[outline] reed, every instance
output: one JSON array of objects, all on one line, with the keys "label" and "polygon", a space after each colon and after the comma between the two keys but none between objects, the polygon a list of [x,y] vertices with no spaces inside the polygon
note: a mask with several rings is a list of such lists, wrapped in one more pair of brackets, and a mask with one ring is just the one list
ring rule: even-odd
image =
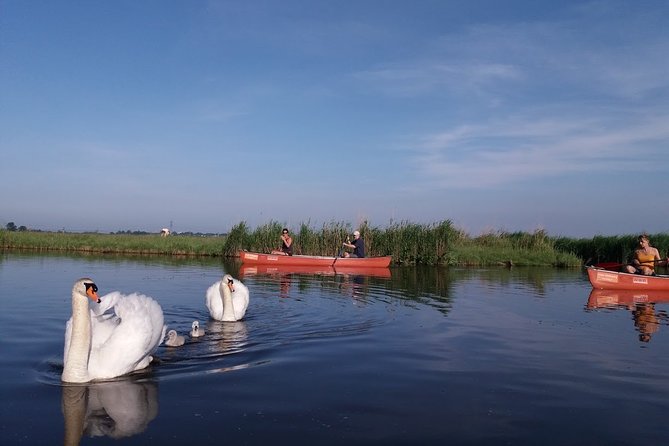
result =
[{"label": "reed", "polygon": [[[629,235],[611,236],[596,236],[590,239],[586,238],[572,239],[564,237],[556,238],[554,242],[556,249],[565,252],[573,253],[580,258],[587,264],[594,264],[602,262],[614,262],[625,263],[631,261],[634,250],[638,247],[638,234],[627,234]],[[652,246],[656,247],[660,253],[661,257],[669,256],[669,233],[658,233],[654,234],[648,234]]]},{"label": "reed", "polygon": [[[233,257],[241,250],[269,252],[280,247],[280,236],[282,227],[288,227],[294,239],[294,254],[334,256],[341,253],[342,243],[350,238],[353,230],[358,229],[364,239],[368,256],[392,255],[394,265],[461,265],[478,266],[501,265],[526,265],[571,267],[607,261],[627,262],[637,245],[637,235],[584,238],[551,237],[543,230],[524,232],[493,231],[472,237],[454,226],[449,219],[430,224],[421,224],[405,221],[393,222],[384,228],[371,226],[366,220],[356,228],[347,222],[331,221],[316,227],[308,221],[294,227],[272,220],[252,230],[244,220],[232,227],[226,236],[173,235],[168,237],[152,235],[86,233],[82,234],[0,230],[0,246],[5,249],[28,249],[46,251],[92,252]],[[669,253],[669,233],[649,234],[652,245],[658,248],[663,256]]]}]

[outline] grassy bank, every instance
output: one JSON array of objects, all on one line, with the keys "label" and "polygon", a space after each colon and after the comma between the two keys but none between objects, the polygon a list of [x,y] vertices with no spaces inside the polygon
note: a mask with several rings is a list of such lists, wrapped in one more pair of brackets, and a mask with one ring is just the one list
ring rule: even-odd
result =
[{"label": "grassy bank", "polygon": [[[573,244],[567,243],[568,239],[553,239],[543,231],[510,233],[499,232],[473,237],[454,227],[448,219],[434,224],[395,223],[385,228],[379,228],[364,224],[358,228],[365,240],[368,256],[392,255],[394,265],[452,265],[482,266],[511,264],[519,266],[580,266],[585,258],[580,254],[578,240],[572,240]],[[284,225],[276,220],[252,229],[244,221],[233,227],[226,236],[197,236],[173,235],[165,238],[158,235],[105,234],[97,233],[59,233],[32,231],[0,231],[0,245],[5,249],[25,249],[43,251],[86,252],[235,257],[240,249],[261,252],[268,252],[279,247],[279,235]],[[349,238],[353,229],[350,224],[339,222],[329,222],[317,228],[305,223],[290,228],[294,241],[294,252],[298,254],[331,256],[340,254],[343,242]]]},{"label": "grassy bank", "polygon": [[187,236],[161,237],[157,235],[139,235],[117,234],[85,233],[35,232],[31,231],[16,232],[0,231],[0,245],[6,249],[17,249],[43,251],[83,252],[122,253],[133,254],[218,256],[222,255],[225,237],[207,237]]}]

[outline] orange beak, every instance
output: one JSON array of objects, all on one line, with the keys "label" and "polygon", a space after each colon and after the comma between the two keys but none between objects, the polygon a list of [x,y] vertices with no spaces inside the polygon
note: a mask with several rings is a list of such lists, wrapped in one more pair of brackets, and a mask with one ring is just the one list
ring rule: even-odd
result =
[{"label": "orange beak", "polygon": [[96,291],[94,291],[93,287],[89,287],[86,291],[87,296],[92,300],[97,303],[101,303],[101,300],[100,300]]},{"label": "orange beak", "polygon": [[231,292],[233,292],[235,291],[234,286],[234,282],[232,280],[228,280],[228,281],[227,285]]}]

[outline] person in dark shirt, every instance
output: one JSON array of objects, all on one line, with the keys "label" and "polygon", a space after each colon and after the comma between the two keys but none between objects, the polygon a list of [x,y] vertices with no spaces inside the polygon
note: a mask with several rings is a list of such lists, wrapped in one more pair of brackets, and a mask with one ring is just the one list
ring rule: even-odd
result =
[{"label": "person in dark shirt", "polygon": [[352,242],[348,241],[343,243],[343,246],[349,248],[353,249],[352,253],[345,252],[343,257],[352,257],[365,258],[365,247],[364,240],[360,237],[360,232],[356,230],[353,233],[354,239]]},{"label": "person in dark shirt", "polygon": [[293,256],[293,249],[292,245],[293,241],[289,234],[288,228],[283,228],[281,237],[281,241],[282,245],[280,250],[274,250],[271,254],[280,255],[284,255]]}]

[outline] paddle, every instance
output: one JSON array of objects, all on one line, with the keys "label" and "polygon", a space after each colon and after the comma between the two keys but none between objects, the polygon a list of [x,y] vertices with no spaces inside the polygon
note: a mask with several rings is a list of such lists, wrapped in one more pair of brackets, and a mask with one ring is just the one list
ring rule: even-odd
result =
[{"label": "paddle", "polygon": [[[636,266],[630,263],[607,262],[603,262],[597,264],[591,265],[596,268],[600,268],[612,271],[616,271],[620,268],[627,265]],[[656,264],[666,261],[662,259],[659,260],[654,260],[652,261]]]},{"label": "paddle", "polygon": [[612,262],[603,262],[597,264],[591,265],[592,267],[604,269],[612,271],[616,271],[623,266],[628,265],[624,263]]}]

